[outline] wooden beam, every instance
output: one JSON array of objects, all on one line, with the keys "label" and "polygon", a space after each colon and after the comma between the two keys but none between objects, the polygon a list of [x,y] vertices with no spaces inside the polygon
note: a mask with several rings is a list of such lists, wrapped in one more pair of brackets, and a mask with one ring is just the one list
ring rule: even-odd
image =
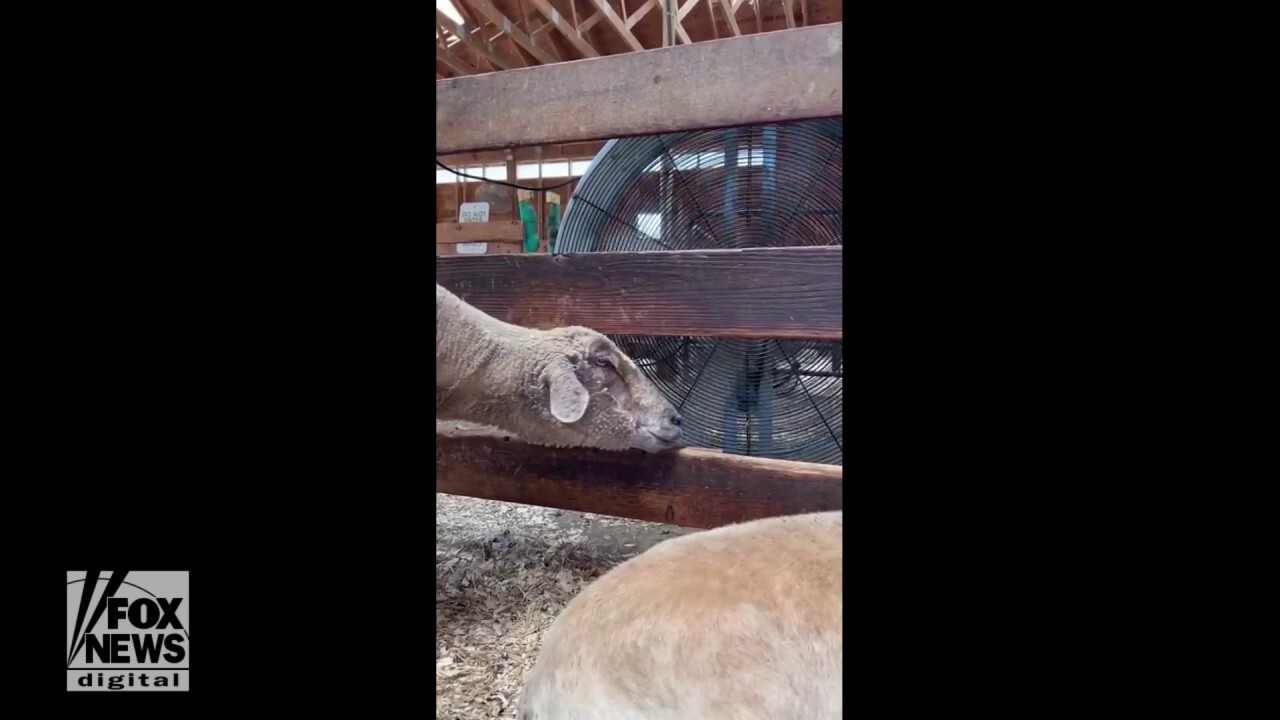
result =
[{"label": "wooden beam", "polygon": [[483,253],[458,253],[457,249],[461,247],[461,243],[436,243],[436,257],[460,257],[464,259],[469,258],[508,255],[518,255],[524,252],[523,241],[487,241],[483,241],[486,246]]},{"label": "wooden beam", "polygon": [[672,8],[679,10],[674,16],[675,31],[680,40],[686,44],[692,44],[692,40],[683,27],[681,21],[685,14],[696,5],[696,0],[688,0],[682,10],[678,6],[678,0],[662,0],[666,3],[670,3]]},{"label": "wooden beam", "polygon": [[782,0],[782,3],[784,10],[786,25],[788,29],[795,28],[796,26],[794,16],[794,0]]},{"label": "wooden beam", "polygon": [[[437,158],[447,166],[456,168],[495,164],[505,162],[508,153],[512,153],[518,162],[527,162],[535,159],[535,148],[526,146],[505,150],[495,150],[456,154]],[[592,160],[608,141],[594,141],[594,142],[537,146],[543,149],[544,159],[549,161],[562,160]],[[515,182],[515,175],[508,175],[508,180]]]},{"label": "wooden beam", "polygon": [[467,64],[454,56],[447,50],[437,46],[436,50],[437,60],[456,72],[466,75],[473,75],[478,73],[478,69]]},{"label": "wooden beam", "polygon": [[657,6],[657,0],[646,0],[642,5],[630,14],[625,21],[625,27],[629,30],[635,26],[645,15],[649,11]]},{"label": "wooden beam", "polygon": [[532,38],[519,29],[515,24],[493,5],[492,0],[469,0],[474,9],[500,29],[504,33],[532,56],[542,63],[552,64],[557,62],[553,56],[535,44]]},{"label": "wooden beam", "polygon": [[593,140],[837,116],[842,115],[843,67],[842,22],[793,29],[518,70],[436,82],[437,155],[512,147]]},{"label": "wooden beam", "polygon": [[544,15],[576,49],[586,57],[601,57],[595,48],[580,35],[577,29],[569,25],[566,19],[561,16],[548,0],[530,0],[536,9]]},{"label": "wooden beam", "polygon": [[479,55],[483,57],[497,67],[503,69],[511,69],[511,64],[502,59],[484,39],[482,34],[479,39],[472,37],[471,28],[465,25],[457,25],[453,20],[437,9],[437,19],[438,23]]},{"label": "wooden beam", "polygon": [[677,18],[675,27],[677,35],[686,45],[694,43],[681,23]]},{"label": "wooden beam", "polygon": [[[530,40],[536,45],[538,32],[552,27],[550,23],[545,24],[538,29],[534,29],[529,14],[528,10],[523,0],[516,0],[523,19],[525,31],[529,34]],[[548,43],[548,48],[557,62],[563,61],[563,59],[553,43]]]},{"label": "wooden beam", "polygon": [[523,224],[517,220],[512,221],[497,221],[473,223],[437,223],[436,244],[481,242],[492,241],[522,241],[524,237]]},{"label": "wooden beam", "polygon": [[463,19],[463,24],[472,27],[477,27],[483,24],[479,20],[476,14],[467,4],[464,0],[451,0],[453,5]]},{"label": "wooden beam", "polygon": [[836,246],[624,253],[588,253],[437,262],[436,281],[470,304],[495,317],[517,325],[545,329],[578,324],[606,333],[747,338],[779,338],[842,341],[842,247]]},{"label": "wooden beam", "polygon": [[528,11],[523,0],[514,0],[520,12],[523,23],[524,30],[532,39],[536,33],[530,19]]},{"label": "wooden beam", "polygon": [[730,0],[719,0],[723,13],[732,32],[735,37],[740,37],[742,34],[734,15],[737,7],[731,7]]},{"label": "wooden beam", "polygon": [[605,18],[604,13],[598,10],[586,19],[581,22],[578,26],[579,31],[585,34],[595,25]]},{"label": "wooden beam", "polygon": [[577,448],[554,448],[524,444],[511,435],[491,430],[459,428],[457,423],[436,422],[436,492],[584,512],[705,529],[765,517],[842,509],[842,470],[840,466],[751,457],[694,449],[651,454],[638,451],[608,452]]},{"label": "wooden beam", "polygon": [[808,25],[808,17],[809,13],[808,8],[808,0],[800,0],[801,14],[801,25],[807,27]]},{"label": "wooden beam", "polygon": [[618,16],[607,0],[592,0],[593,3],[622,38],[630,46],[633,51],[640,51],[645,49],[639,42],[627,27],[624,20]]}]

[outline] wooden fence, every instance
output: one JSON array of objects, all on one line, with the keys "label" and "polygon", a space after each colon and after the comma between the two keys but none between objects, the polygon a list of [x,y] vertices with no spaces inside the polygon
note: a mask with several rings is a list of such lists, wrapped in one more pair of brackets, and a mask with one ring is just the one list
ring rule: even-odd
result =
[{"label": "wooden fence", "polygon": [[[578,61],[437,81],[437,155],[444,154],[837,116],[842,116],[842,22]],[[607,333],[842,341],[841,246],[551,255],[450,256],[437,258],[436,280],[470,304],[509,322],[542,329],[576,323]],[[437,422],[436,489],[441,492],[705,528],[762,517],[842,508],[842,467],[740,456],[695,449],[656,454],[553,448],[525,444],[500,433],[463,429]]]}]

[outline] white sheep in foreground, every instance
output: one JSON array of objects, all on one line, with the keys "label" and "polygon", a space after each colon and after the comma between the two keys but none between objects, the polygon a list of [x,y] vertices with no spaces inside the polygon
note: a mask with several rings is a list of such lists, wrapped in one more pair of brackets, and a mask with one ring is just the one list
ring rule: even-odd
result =
[{"label": "white sheep in foreground", "polygon": [[518,720],[836,720],[842,716],[842,511],[769,518],[720,528],[669,540],[611,570],[574,598],[550,627],[535,665],[525,680]]},{"label": "white sheep in foreground", "polygon": [[543,331],[505,323],[478,310],[437,284],[436,351],[436,412],[438,420],[458,420],[494,426],[514,434],[526,442],[554,446],[579,446],[610,450],[641,449],[655,452],[681,446],[681,417],[628,356],[604,335],[584,327],[572,326]]}]

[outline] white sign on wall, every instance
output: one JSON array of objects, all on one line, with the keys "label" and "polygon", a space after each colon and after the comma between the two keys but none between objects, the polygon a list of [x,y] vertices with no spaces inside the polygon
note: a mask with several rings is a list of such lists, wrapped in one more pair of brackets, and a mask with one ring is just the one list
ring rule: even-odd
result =
[{"label": "white sign on wall", "polygon": [[[461,204],[459,210],[459,223],[472,223],[489,222],[490,212],[490,204],[486,202],[471,202]],[[456,247],[457,254],[487,254],[487,243],[482,242],[474,243],[459,243]]]},{"label": "white sign on wall", "polygon": [[461,204],[459,211],[459,223],[489,222],[490,212],[490,206],[488,202],[470,202]]}]

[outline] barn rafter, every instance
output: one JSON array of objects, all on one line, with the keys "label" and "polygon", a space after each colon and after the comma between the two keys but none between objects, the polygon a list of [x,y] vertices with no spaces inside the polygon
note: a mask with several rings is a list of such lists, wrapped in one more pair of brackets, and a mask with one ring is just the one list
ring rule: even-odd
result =
[{"label": "barn rafter", "polygon": [[837,0],[437,0],[437,75],[446,78],[653,49],[672,44],[689,44],[734,36],[838,22],[842,20],[842,4]]}]

